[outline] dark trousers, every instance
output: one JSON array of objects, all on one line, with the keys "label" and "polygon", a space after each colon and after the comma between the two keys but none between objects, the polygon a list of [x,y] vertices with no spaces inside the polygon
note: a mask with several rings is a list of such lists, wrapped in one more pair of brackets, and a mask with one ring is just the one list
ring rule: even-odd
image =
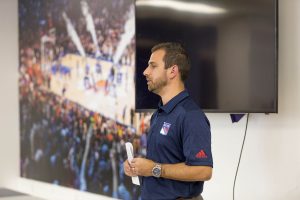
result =
[{"label": "dark trousers", "polygon": [[191,198],[184,198],[182,197],[176,199],[178,200],[204,200],[202,196],[201,197],[201,193],[199,196]]}]

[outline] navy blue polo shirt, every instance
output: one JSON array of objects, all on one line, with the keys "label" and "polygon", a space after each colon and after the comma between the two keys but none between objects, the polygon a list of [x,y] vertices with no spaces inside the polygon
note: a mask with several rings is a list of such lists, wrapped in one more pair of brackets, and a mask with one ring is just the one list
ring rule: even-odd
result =
[{"label": "navy blue polo shirt", "polygon": [[[186,90],[184,90],[169,101],[168,103],[164,105],[160,102],[156,111],[151,118],[151,125],[147,137],[147,154],[146,158],[158,163],[167,164],[184,163],[191,166],[213,166],[211,147],[211,140],[210,125],[208,119],[196,103],[191,98]],[[203,181],[191,182],[178,181],[162,178],[151,177],[143,177],[142,186],[142,199],[145,200],[151,199],[160,200],[173,200],[180,197],[192,197],[197,196],[203,191]]]}]

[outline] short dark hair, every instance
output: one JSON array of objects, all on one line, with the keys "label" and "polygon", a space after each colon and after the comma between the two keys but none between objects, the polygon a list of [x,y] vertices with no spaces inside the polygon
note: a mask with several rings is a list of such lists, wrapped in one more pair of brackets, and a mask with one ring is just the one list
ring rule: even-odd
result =
[{"label": "short dark hair", "polygon": [[152,47],[151,51],[153,54],[153,52],[161,49],[165,50],[165,55],[163,59],[165,64],[165,67],[166,69],[174,65],[177,65],[179,69],[181,76],[181,80],[184,81],[187,79],[190,68],[190,61],[188,55],[186,51],[181,44],[173,42],[167,42],[163,43],[160,43]]}]

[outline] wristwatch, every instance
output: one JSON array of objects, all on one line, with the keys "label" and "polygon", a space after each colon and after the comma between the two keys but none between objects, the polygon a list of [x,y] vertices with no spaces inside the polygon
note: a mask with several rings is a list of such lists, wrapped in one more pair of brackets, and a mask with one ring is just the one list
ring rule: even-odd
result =
[{"label": "wristwatch", "polygon": [[152,175],[157,178],[159,178],[161,175],[161,164],[157,163],[155,163],[155,165],[152,170]]}]

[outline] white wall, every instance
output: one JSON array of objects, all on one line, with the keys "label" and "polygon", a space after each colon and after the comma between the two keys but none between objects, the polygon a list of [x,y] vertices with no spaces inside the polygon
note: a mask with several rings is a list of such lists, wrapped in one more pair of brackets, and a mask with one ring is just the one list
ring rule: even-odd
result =
[{"label": "white wall", "polygon": [[18,75],[17,71],[18,61],[18,35],[17,12],[17,0],[10,1],[6,0],[1,0],[0,3],[0,97],[0,168],[0,185],[11,182],[12,178],[18,175],[18,167],[19,163],[18,159],[19,153],[19,147],[18,143],[19,139],[19,131],[18,124],[19,126],[18,113]]},{"label": "white wall", "polygon": [[[279,114],[250,114],[248,132],[236,187],[236,200],[280,200],[284,199],[293,200],[300,200],[300,112],[300,103],[300,48],[300,0],[279,0]],[[19,160],[18,102],[17,79],[18,75],[17,18],[17,0],[0,0],[0,7],[0,92],[1,96],[0,103],[0,187],[5,186],[42,197],[56,199],[101,199],[95,195],[88,195],[73,190],[18,178],[19,170],[18,164]],[[203,196],[208,200],[232,200],[232,187],[245,127],[246,117],[240,122],[232,125],[228,114],[209,114],[208,116],[212,124],[214,163],[214,173],[213,178],[210,182],[206,183]]]}]

